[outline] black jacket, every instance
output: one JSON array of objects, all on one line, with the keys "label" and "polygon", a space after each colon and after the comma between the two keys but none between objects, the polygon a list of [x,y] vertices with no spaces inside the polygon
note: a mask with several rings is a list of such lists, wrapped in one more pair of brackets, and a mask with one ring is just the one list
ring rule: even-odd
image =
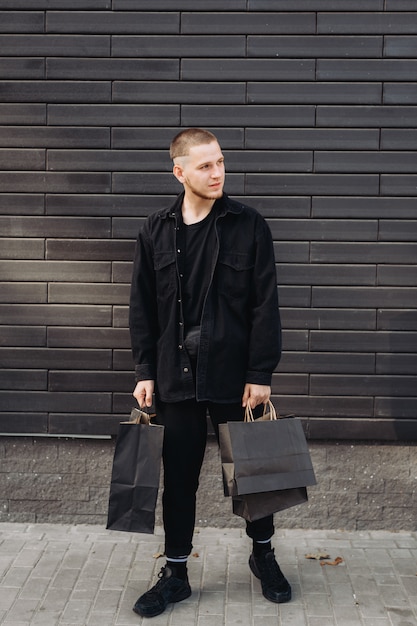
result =
[{"label": "black jacket", "polygon": [[225,195],[215,203],[212,210],[217,212],[215,223],[217,244],[213,254],[213,264],[201,322],[201,336],[195,386],[188,354],[184,348],[184,325],[177,262],[176,234],[183,198],[182,193],[171,208],[158,211],[148,217],[138,236],[132,280],[129,319],[136,380],[155,379],[159,397],[165,402],[176,402],[196,397],[198,401],[211,401],[221,403],[241,402],[245,382],[270,386],[272,374],[279,361],[281,353],[281,332],[273,245],[270,230],[262,216],[254,209],[232,200]]}]

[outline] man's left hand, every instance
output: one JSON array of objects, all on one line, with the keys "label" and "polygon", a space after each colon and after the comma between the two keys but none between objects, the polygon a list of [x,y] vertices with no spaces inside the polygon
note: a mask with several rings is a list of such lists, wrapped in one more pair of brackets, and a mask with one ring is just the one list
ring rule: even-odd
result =
[{"label": "man's left hand", "polygon": [[266,385],[261,385],[246,383],[242,400],[242,406],[245,407],[249,404],[249,406],[253,409],[258,405],[262,403],[264,404],[269,401],[271,393],[271,387]]}]

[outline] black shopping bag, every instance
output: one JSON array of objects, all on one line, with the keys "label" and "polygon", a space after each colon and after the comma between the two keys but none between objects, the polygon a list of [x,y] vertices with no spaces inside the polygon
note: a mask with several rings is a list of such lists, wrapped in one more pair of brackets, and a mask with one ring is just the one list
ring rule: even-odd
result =
[{"label": "black shopping bag", "polygon": [[245,421],[221,423],[219,430],[224,492],[226,496],[236,496],[304,487],[316,484],[312,463],[301,421],[293,417],[278,418],[272,403],[268,403],[269,411],[258,420],[254,420],[252,413],[248,406],[245,415]]},{"label": "black shopping bag", "polygon": [[233,513],[249,521],[254,521],[268,516],[279,511],[307,502],[308,498],[306,486],[297,488],[288,489],[269,492],[265,492],[235,496],[232,499]]},{"label": "black shopping bag", "polygon": [[155,524],[155,511],[159,485],[163,441],[164,427],[150,423],[151,416],[137,409],[133,409],[131,414],[132,422],[120,422],[114,455],[110,491],[108,512],[107,529],[132,532],[153,533]]}]

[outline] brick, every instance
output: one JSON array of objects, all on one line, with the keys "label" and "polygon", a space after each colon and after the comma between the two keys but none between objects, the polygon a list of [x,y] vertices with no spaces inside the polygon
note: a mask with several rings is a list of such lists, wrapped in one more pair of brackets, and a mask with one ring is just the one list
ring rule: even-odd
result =
[{"label": "brick", "polygon": [[[65,303],[74,304],[95,304],[99,305],[116,304],[123,304],[129,302],[129,294],[130,290],[128,286],[116,284],[97,284],[98,280],[92,273],[90,276],[91,283],[85,282],[86,279],[82,277],[80,272],[79,280],[82,284],[77,283],[71,284],[56,282],[49,286],[49,302],[53,304]],[[129,264],[130,276],[131,278],[131,264]],[[65,280],[62,276],[56,280]],[[129,284],[131,279],[129,278]]]},{"label": "brick", "polygon": [[[223,58],[214,64],[212,60],[206,60],[202,58],[198,60],[185,58],[181,63],[183,80],[205,80],[216,81],[221,74],[223,80],[262,81],[313,81],[315,77],[315,62],[311,60],[281,59],[256,59],[252,58],[242,59],[233,59]],[[253,125],[253,120],[246,125]],[[270,125],[266,121],[263,125]]]},{"label": "brick", "polygon": [[309,149],[317,150],[322,149],[332,149],[357,150],[361,149],[379,150],[379,131],[375,129],[337,129],[305,128],[300,129],[286,128],[247,128],[246,133],[246,148],[251,149],[280,149],[284,150]]},{"label": "brick", "polygon": [[385,374],[408,375],[414,375],[417,370],[417,355],[413,354],[376,354],[376,373],[381,375]]},{"label": "brick", "polygon": [[[411,425],[415,430],[415,398],[394,398],[382,397],[375,399],[375,415],[380,417],[410,418],[413,420]],[[399,437],[400,441],[401,437]]]},{"label": "brick", "polygon": [[243,197],[235,196],[236,199],[257,209],[264,217],[268,218],[289,217],[293,218],[298,217],[304,217],[306,218],[310,216],[310,199],[305,197],[280,197],[256,196],[249,197],[245,194]]},{"label": "brick", "polygon": [[41,434],[46,434],[48,431],[48,417],[47,413],[31,412],[26,411],[22,413],[16,412],[2,412],[0,415],[0,431],[3,433],[20,433],[28,435],[32,433]]},{"label": "brick", "polygon": [[29,196],[26,194],[15,193],[9,194],[4,194],[0,193],[0,212],[2,215],[15,214],[20,214],[24,212],[27,215],[40,215],[44,213],[44,196],[41,194],[32,194]]},{"label": "brick", "polygon": [[16,348],[22,346],[29,347],[37,347],[46,346],[46,327],[38,326],[12,326],[0,325],[0,346],[4,347],[8,346],[12,346]]},{"label": "brick", "polygon": [[377,311],[377,328],[381,330],[405,331],[410,330],[417,330],[417,321],[414,309],[398,311],[398,310],[383,309]]},{"label": "brick", "polygon": [[128,349],[123,350],[115,349],[113,353],[113,366],[114,370],[130,371],[134,370],[134,367],[131,350],[126,350]]},{"label": "brick", "polygon": [[49,385],[48,390],[53,393],[58,392],[89,392],[93,391],[110,392],[127,392],[132,391],[134,384],[134,375],[133,371],[127,373],[123,372],[89,371],[79,371],[75,372],[69,371],[63,372],[49,371]]},{"label": "brick", "polygon": [[111,326],[111,306],[95,306],[81,305],[77,306],[65,305],[47,305],[42,304],[32,305],[30,308],[22,304],[17,304],[7,305],[0,305],[1,320],[6,324],[29,325],[27,324],[40,325],[49,325],[66,326],[70,324],[76,326]]},{"label": "brick", "polygon": [[[309,260],[309,246],[308,242],[279,242],[279,244],[275,245],[274,244],[275,258],[277,262],[286,263],[307,263]],[[281,271],[285,275],[285,266],[278,273],[278,282],[280,282]]]},{"label": "brick", "polygon": [[75,105],[53,104],[48,107],[48,123],[52,125],[69,125],[73,124],[83,126],[104,126],[108,125],[115,126],[158,125],[163,126],[166,124],[171,125],[175,125],[179,124],[179,105],[110,105],[106,104],[92,105]]},{"label": "brick", "polygon": [[366,287],[319,287],[313,287],[313,305],[320,307],[339,307],[356,308],[413,308],[417,301],[417,289],[399,287],[395,289],[384,287],[376,287],[372,288]]},{"label": "brick", "polygon": [[269,174],[246,174],[246,190],[248,194],[270,194],[275,193],[279,195],[323,195],[327,194],[331,195],[335,195],[336,193],[350,195],[374,195],[378,193],[379,183],[378,175],[371,175],[359,174],[355,175],[345,174]]},{"label": "brick", "polygon": [[9,259],[44,259],[44,239],[28,239],[9,238],[11,239],[2,238],[0,252],[0,258]]},{"label": "brick", "polygon": [[3,367],[10,368],[26,368],[28,363],[36,363],[38,368],[71,369],[75,369],[81,365],[84,370],[91,369],[95,370],[99,368],[103,370],[111,370],[111,350],[99,349],[91,349],[87,342],[83,349],[63,348],[63,349],[27,347],[0,348],[0,354],[2,361]]},{"label": "brick", "polygon": [[44,27],[44,13],[40,11],[35,11],[2,11],[2,18],[0,26],[0,32],[5,33],[43,33]]},{"label": "brick", "polygon": [[416,56],[417,48],[417,36],[396,36],[386,35],[384,38],[384,56],[387,57],[412,58]]},{"label": "brick", "polygon": [[4,102],[13,102],[17,100],[21,102],[87,102],[97,102],[102,103],[111,101],[111,84],[108,82],[98,82],[91,83],[87,92],[83,81],[73,81],[69,83],[65,81],[46,81],[2,81],[2,98]]},{"label": "brick", "polygon": [[57,148],[100,148],[104,149],[110,147],[110,134],[109,129],[105,128],[50,127],[42,126],[29,127],[11,126],[0,127],[0,147]]},{"label": "brick", "polygon": [[[160,149],[167,151],[172,138],[180,131],[180,128],[166,127],[159,128],[146,127],[142,128],[116,128],[112,129],[112,146],[116,149],[149,149],[153,150]],[[244,141],[244,132],[242,128],[209,128],[218,138],[223,149],[238,149],[243,147]]]},{"label": "brick", "polygon": [[88,328],[56,327],[52,327],[48,329],[48,347],[53,348],[81,348],[87,346],[91,348],[128,349],[128,353],[130,358],[130,364],[128,369],[132,369],[132,363],[130,351],[130,337],[128,329],[120,328]]},{"label": "brick", "polygon": [[113,326],[116,328],[128,328],[129,325],[128,320],[129,310],[127,305],[125,306],[113,306]]},{"label": "brick", "polygon": [[317,77],[319,80],[356,81],[360,80],[369,81],[370,77],[376,81],[412,80],[415,75],[417,67],[417,61],[413,60],[395,59],[337,60],[337,61],[333,60],[318,60],[317,65]]},{"label": "brick", "polygon": [[43,58],[33,58],[29,57],[27,58],[0,58],[0,79],[7,79],[21,80],[25,79],[41,79],[45,77],[45,63]]},{"label": "brick", "polygon": [[209,124],[222,123],[226,125],[241,126],[245,126],[250,124],[254,126],[309,126],[313,124],[313,120],[314,112],[313,107],[300,105],[291,107],[285,106],[252,105],[242,106],[230,106],[226,105],[222,106],[203,106],[183,105],[182,109],[183,113],[183,121],[188,125],[192,125],[198,123],[202,114]]},{"label": "brick", "polygon": [[414,196],[417,185],[417,176],[413,175],[381,175],[381,194],[388,196]]},{"label": "brick", "polygon": [[359,352],[414,352],[416,344],[417,337],[416,333],[408,332],[399,332],[395,333],[380,331],[376,332],[356,331],[316,331],[312,330],[310,334],[310,345],[312,351],[336,352],[340,351]]},{"label": "brick", "polygon": [[415,232],[416,220],[391,220],[387,219],[385,220],[381,220],[380,225],[379,238],[384,241],[404,241],[408,242],[417,240],[417,233]]},{"label": "brick", "polygon": [[255,104],[266,103],[274,103],[281,104],[285,103],[304,104],[310,103],[337,104],[380,104],[382,88],[379,83],[352,83],[300,82],[292,84],[276,82],[248,83],[248,101]]},{"label": "brick", "polygon": [[355,37],[309,35],[304,35],[308,31],[303,30],[299,36],[269,36],[265,33],[261,36],[248,36],[248,56],[268,58],[276,56],[294,58],[300,57],[305,58],[364,58],[369,59],[382,57],[383,41],[383,36],[365,37]]},{"label": "brick", "polygon": [[47,390],[47,370],[23,369],[20,370],[4,370],[0,379],[0,389],[9,390],[25,390],[25,391],[29,390],[38,391]]},{"label": "brick", "polygon": [[15,260],[11,261],[3,261],[0,273],[0,278],[4,280],[21,281],[25,280],[32,281],[62,281],[82,283],[89,282],[105,282],[110,280],[111,272],[111,264],[104,262],[88,262],[88,263],[73,261],[18,261]]},{"label": "brick", "polygon": [[[159,58],[177,58],[181,59],[189,57],[195,58],[197,49],[199,58],[204,58],[241,57],[246,56],[246,39],[244,35],[234,35],[226,36],[208,35],[204,37],[189,35],[183,36],[179,35],[173,36],[162,34],[158,36],[123,36],[113,35],[112,40],[112,57]],[[202,80],[204,76],[195,76],[195,80]],[[219,72],[217,70],[215,80],[219,79]]]},{"label": "brick", "polygon": [[324,243],[318,242],[312,242],[311,247],[311,261],[316,262],[339,263],[355,263],[359,261],[370,263],[386,263],[388,258],[391,263],[407,264],[415,262],[417,251],[417,245],[413,243],[404,243],[400,244],[379,242],[377,243],[370,242],[365,244],[352,242],[340,244],[328,242]]},{"label": "brick", "polygon": [[279,301],[281,306],[292,307],[309,307],[311,304],[311,287],[301,286],[280,286],[279,289]]},{"label": "brick", "polygon": [[317,374],[312,374],[310,378],[310,391],[312,395],[327,395],[366,396],[383,395],[392,397],[413,395],[417,381],[415,376],[371,376],[363,375],[359,376],[349,375],[338,376]]},{"label": "brick", "polygon": [[14,410],[18,412],[23,411],[40,412],[49,411],[58,412],[64,407],[70,412],[84,412],[99,413],[103,411],[109,414],[111,407],[111,393],[106,393],[52,393],[39,391],[31,392],[12,392],[2,391],[0,394],[1,403],[6,411]]},{"label": "brick", "polygon": [[[385,8],[383,0],[348,0],[344,2],[340,0],[315,0],[314,5],[314,10],[319,11],[335,11],[348,10],[360,12],[363,11],[381,11]],[[296,3],[291,0],[249,0],[248,10],[256,9],[259,10],[272,10],[281,11],[285,10],[298,11],[302,11],[311,10],[312,6],[311,0],[300,0]]]},{"label": "brick", "polygon": [[[5,282],[3,278],[2,288],[0,296],[0,302],[8,304],[19,303],[34,303],[41,304],[47,302],[47,284],[35,283],[24,282],[31,279],[29,276],[24,276],[19,283]],[[5,280],[19,280],[18,275],[18,267],[15,269],[9,265],[9,274],[12,277]],[[1,263],[1,274],[7,274],[7,266],[5,267]]]},{"label": "brick", "polygon": [[[111,9],[111,0],[31,0],[30,5],[32,10],[35,9],[78,9],[76,8],[85,9]],[[27,7],[27,0],[0,0],[0,8],[10,8],[23,9]]]},{"label": "brick", "polygon": [[[136,215],[141,215],[145,216],[157,208],[170,205],[172,201],[172,196],[166,197],[162,196],[154,197],[150,196],[128,195],[112,193],[113,194],[48,194],[46,197],[46,212],[48,215],[65,216],[84,216],[87,212],[90,216],[105,217],[112,217],[117,210],[117,215]],[[98,238],[98,232],[91,237]]]},{"label": "brick", "polygon": [[406,129],[408,130],[400,129],[381,129],[381,150],[395,149],[399,150],[403,149],[405,150],[416,149],[417,145],[417,129]]},{"label": "brick", "polygon": [[292,374],[281,373],[278,375],[274,374],[272,377],[272,394],[281,393],[298,395],[296,394],[304,395],[308,393],[309,381],[308,375],[302,374]]},{"label": "brick", "polygon": [[24,35],[0,35],[0,49],[4,56],[33,56],[43,57],[47,56],[102,57],[110,56],[110,35],[103,36],[91,35],[60,35],[50,34],[34,35],[26,34]]},{"label": "brick", "polygon": [[315,171],[320,172],[347,172],[351,173],[358,172],[365,172],[369,173],[378,172],[392,172],[413,173],[417,172],[417,164],[414,152],[385,152],[351,151],[347,152],[341,151],[332,151],[326,152],[316,151],[314,157]]},{"label": "brick", "polygon": [[61,11],[46,11],[46,31],[53,33],[93,33],[97,34],[136,33],[150,33],[159,34],[179,32],[179,12],[151,12],[139,11],[135,12],[95,11]]},{"label": "brick", "polygon": [[306,13],[267,13],[263,12],[259,13],[252,11],[243,13],[211,12],[199,12],[183,13],[181,17],[181,32],[187,34],[199,33],[204,34],[214,32],[228,34],[247,34],[260,33],[264,34],[275,33],[297,34],[302,33],[315,33],[316,28],[314,12]]},{"label": "brick", "polygon": [[361,418],[373,416],[373,402],[371,398],[361,397],[356,398],[352,397],[326,397],[322,396],[318,397],[309,396],[277,396],[277,403],[280,407],[280,411],[283,415],[287,414],[302,417],[321,417],[325,416],[334,417],[351,417]]},{"label": "brick", "polygon": [[47,192],[71,193],[78,192],[105,193],[110,191],[110,175],[103,173],[79,173],[31,172],[12,172],[0,173],[0,192],[12,192],[17,189],[30,193]]},{"label": "brick", "polygon": [[281,307],[281,320],[284,328],[302,328],[326,330],[330,329],[361,330],[369,330],[376,329],[376,315],[374,310],[338,309],[287,308]]},{"label": "brick", "polygon": [[49,239],[46,242],[46,259],[51,260],[75,260],[98,261],[132,260],[134,255],[134,242],[130,243],[125,241],[109,240]]},{"label": "brick", "polygon": [[80,229],[82,229],[83,237],[101,237],[106,238],[110,236],[110,229],[111,225],[108,218],[91,218],[87,217],[81,218],[67,218],[44,216],[25,216],[21,217],[0,217],[0,229],[4,236],[33,237],[56,237],[65,232],[67,237],[75,237],[80,234]]},{"label": "brick", "polygon": [[295,330],[284,329],[283,334],[283,343],[285,350],[306,351],[308,348],[308,331],[299,329]]},{"label": "brick", "polygon": [[417,32],[417,13],[413,12],[408,13],[390,12],[377,12],[373,11],[368,13],[363,12],[353,13],[342,12],[336,13],[317,13],[317,32],[320,34],[384,34],[411,34]]},{"label": "brick", "polygon": [[39,149],[0,149],[0,170],[40,170],[45,168],[45,150]]},{"label": "brick", "polygon": [[346,127],[366,127],[370,128],[379,127],[405,127],[415,128],[417,124],[417,107],[385,106],[381,107],[371,106],[343,107],[345,106],[331,107],[321,106],[317,107],[317,126]]},{"label": "brick", "polygon": [[[113,10],[161,10],[172,11],[172,4],[171,0],[113,0],[112,5]],[[178,0],[175,6],[178,11],[193,10],[196,6],[194,0]],[[228,10],[235,10],[237,11],[246,9],[246,0],[229,0],[227,6]],[[212,11],[217,10],[224,10],[224,0],[212,0],[210,7]]]},{"label": "brick", "polygon": [[48,423],[48,432],[55,435],[72,433],[82,435],[117,435],[119,425],[120,421],[124,420],[127,415],[102,414],[98,415],[94,414],[55,413],[54,413],[50,413]]},{"label": "brick", "polygon": [[132,274],[132,262],[125,263],[116,261],[112,264],[113,274],[113,280],[118,283],[125,283],[125,287],[120,285],[121,300],[118,301],[121,303],[128,302],[130,290],[130,286]]},{"label": "brick", "polygon": [[115,81],[113,85],[113,102],[124,103],[171,103],[175,102],[186,103],[199,103],[203,101],[207,103],[244,104],[246,100],[246,87],[244,83],[186,82],[165,81],[161,82],[143,82],[131,81],[125,82]]},{"label": "brick", "polygon": [[46,123],[46,104],[22,104],[18,103],[12,104],[0,104],[0,125],[18,124],[27,125],[41,125]]},{"label": "brick", "polygon": [[280,361],[278,371],[281,372],[306,372],[310,374],[317,373],[327,373],[329,370],[336,374],[373,374],[375,370],[375,356],[368,354],[334,353],[298,352],[284,352]]},{"label": "brick", "polygon": [[[316,218],[334,218],[342,214],[347,218],[379,218],[390,217],[392,214],[392,199],[381,197],[347,197],[314,197],[312,200],[312,216]],[[395,203],[395,215],[398,219],[415,217],[417,211],[414,198],[396,198]],[[357,258],[363,258],[362,255]]]},{"label": "brick", "polygon": [[175,59],[128,59],[106,58],[89,59],[79,58],[47,58],[46,63],[46,74],[48,79],[83,80],[146,80],[152,79],[161,81],[174,80],[179,76],[179,61]]},{"label": "brick", "polygon": [[172,165],[167,152],[154,151],[92,150],[59,150],[51,149],[48,153],[48,169],[56,171],[135,171],[153,171],[158,170],[171,172]]},{"label": "brick", "polygon": [[368,265],[339,265],[309,264],[297,264],[283,263],[277,265],[277,273],[279,278],[280,284],[290,284],[294,285],[298,284],[309,285],[375,285],[376,281],[376,270],[374,266]]},{"label": "brick", "polygon": [[312,163],[313,161],[312,152],[302,151],[264,151],[258,150],[254,151],[248,150],[243,151],[224,151],[227,170],[229,172],[297,172],[308,172],[312,171]]},{"label": "brick", "polygon": [[417,104],[417,89],[415,84],[411,83],[384,83],[384,91],[383,102],[387,104]]}]

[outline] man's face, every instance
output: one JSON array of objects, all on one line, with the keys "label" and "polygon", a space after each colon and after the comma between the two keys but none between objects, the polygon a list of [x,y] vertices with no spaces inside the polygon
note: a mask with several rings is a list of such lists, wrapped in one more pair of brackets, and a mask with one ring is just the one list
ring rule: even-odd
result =
[{"label": "man's face", "polygon": [[222,197],[225,178],[224,158],[218,143],[214,141],[208,144],[202,144],[191,148],[188,156],[177,158],[174,167],[174,174],[184,186],[186,195],[208,200],[214,200]]}]

